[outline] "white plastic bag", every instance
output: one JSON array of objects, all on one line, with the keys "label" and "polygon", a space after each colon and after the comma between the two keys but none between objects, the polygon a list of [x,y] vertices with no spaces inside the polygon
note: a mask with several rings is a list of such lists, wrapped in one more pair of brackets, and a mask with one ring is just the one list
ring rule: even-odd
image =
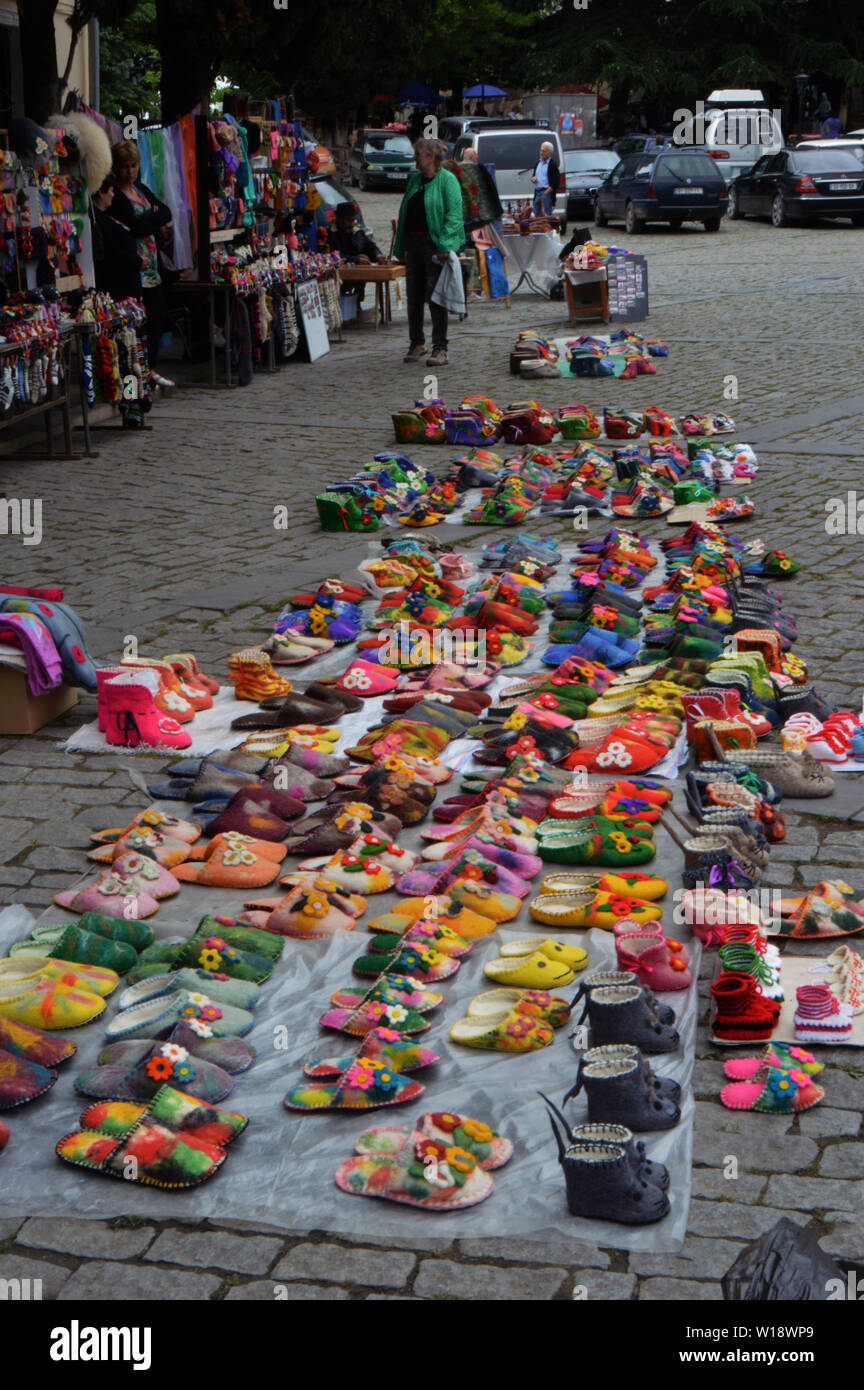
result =
[{"label": "white plastic bag", "polygon": [[464,315],[466,311],[464,289],[460,263],[456,253],[451,251],[443,265],[431,297],[431,302],[441,306],[452,312]]}]

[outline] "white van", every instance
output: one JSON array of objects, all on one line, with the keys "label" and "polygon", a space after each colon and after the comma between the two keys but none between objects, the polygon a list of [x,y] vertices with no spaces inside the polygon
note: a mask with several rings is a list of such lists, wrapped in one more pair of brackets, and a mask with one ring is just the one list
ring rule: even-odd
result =
[{"label": "white van", "polygon": [[764,107],[745,106],[708,108],[699,102],[695,116],[689,115],[676,126],[673,138],[673,144],[705,149],[715,160],[727,184],[749,169],[764,155],[777,153],[785,146],[778,112]]},{"label": "white van", "polygon": [[553,210],[560,220],[562,227],[566,226],[567,204],[567,193],[562,146],[558,133],[543,126],[528,126],[504,121],[465,132],[455,146],[454,159],[461,160],[469,146],[477,152],[477,162],[493,166],[499,195],[502,203],[533,198],[534,190],[531,177],[539,159],[540,146],[546,141],[553,146],[554,156],[560,171],[560,182]]}]

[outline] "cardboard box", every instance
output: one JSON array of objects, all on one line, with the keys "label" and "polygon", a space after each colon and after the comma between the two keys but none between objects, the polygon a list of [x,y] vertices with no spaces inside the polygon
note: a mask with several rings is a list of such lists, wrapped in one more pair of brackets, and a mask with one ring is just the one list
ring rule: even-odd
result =
[{"label": "cardboard box", "polygon": [[29,690],[25,672],[9,667],[0,667],[0,734],[5,735],[31,734],[55,719],[78,702],[78,689],[64,684],[40,696],[33,696]]}]

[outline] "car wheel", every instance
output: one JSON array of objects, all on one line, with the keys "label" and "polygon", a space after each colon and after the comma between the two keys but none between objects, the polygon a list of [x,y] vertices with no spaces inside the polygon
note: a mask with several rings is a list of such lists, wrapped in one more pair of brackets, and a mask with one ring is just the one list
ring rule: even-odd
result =
[{"label": "car wheel", "polygon": [[789,220],[785,200],[781,192],[776,192],[772,203],[771,216],[772,225],[776,228],[781,228],[787,226]]},{"label": "car wheel", "polygon": [[737,194],[734,188],[730,188],[728,192],[727,217],[732,220],[737,220],[742,219],[744,215],[741,211],[738,201]]},{"label": "car wheel", "polygon": [[599,199],[595,199],[593,217],[595,225],[599,227],[604,227],[608,225],[606,213],[602,210]]},{"label": "car wheel", "polygon": [[635,234],[640,233],[643,229],[643,224],[637,217],[631,201],[627,201],[625,208],[625,231],[629,234]]},{"label": "car wheel", "polygon": [[720,230],[721,222],[720,216],[708,218],[703,220],[703,225],[706,232],[717,232]]}]

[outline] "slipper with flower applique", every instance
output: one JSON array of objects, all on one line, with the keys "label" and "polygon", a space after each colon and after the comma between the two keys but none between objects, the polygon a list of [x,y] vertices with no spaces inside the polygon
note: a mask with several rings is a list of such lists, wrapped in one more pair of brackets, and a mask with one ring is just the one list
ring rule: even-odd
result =
[{"label": "slipper with flower applique", "polygon": [[[427,1112],[417,1121],[416,1129],[428,1137],[446,1145],[456,1145],[470,1153],[482,1169],[490,1171],[503,1167],[513,1157],[513,1142],[503,1137],[482,1121],[448,1112]],[[365,1131],[355,1142],[355,1152],[360,1155],[376,1155],[392,1156],[398,1153],[409,1130],[380,1126]]]},{"label": "slipper with flower applique", "polygon": [[491,1195],[494,1186],[492,1177],[480,1167],[468,1151],[455,1145],[449,1146],[413,1131],[404,1140],[397,1153],[391,1157],[371,1154],[351,1158],[341,1163],[334,1176],[337,1186],[347,1194],[379,1198],[422,1209],[438,1211],[454,1211],[477,1204]]},{"label": "slipper with flower applique", "polygon": [[806,1072],[796,1067],[788,1071],[763,1063],[749,1080],[734,1081],[720,1090],[720,1100],[727,1108],[785,1115],[801,1113],[815,1105],[825,1097],[823,1088],[815,1084]]}]

